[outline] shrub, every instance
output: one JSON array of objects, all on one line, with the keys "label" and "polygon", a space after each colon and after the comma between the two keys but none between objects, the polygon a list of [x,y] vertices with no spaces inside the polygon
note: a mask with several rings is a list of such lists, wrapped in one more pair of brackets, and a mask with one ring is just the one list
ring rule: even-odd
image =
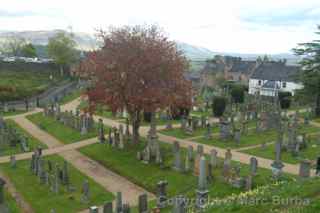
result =
[{"label": "shrub", "polygon": [[226,98],[221,96],[217,96],[213,98],[213,101],[212,108],[214,116],[218,117],[222,116],[225,110],[227,102]]},{"label": "shrub", "polygon": [[291,103],[291,99],[292,95],[290,92],[279,92],[278,95],[280,103],[280,105],[282,109],[286,109],[290,108]]},{"label": "shrub", "polygon": [[244,86],[240,85],[233,85],[231,88],[231,94],[233,102],[238,103],[243,103],[244,101],[244,97],[246,88]]}]

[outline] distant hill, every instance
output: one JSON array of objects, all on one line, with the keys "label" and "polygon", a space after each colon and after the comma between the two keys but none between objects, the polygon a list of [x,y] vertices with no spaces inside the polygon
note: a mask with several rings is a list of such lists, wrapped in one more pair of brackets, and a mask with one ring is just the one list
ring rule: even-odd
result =
[{"label": "distant hill", "polygon": [[[255,60],[258,56],[262,56],[265,54],[245,54],[237,53],[219,52],[215,52],[203,47],[192,45],[182,42],[177,41],[177,45],[178,49],[182,51],[192,62],[193,67],[192,70],[195,71],[200,70],[206,60],[212,58],[216,55],[227,55],[239,57],[243,58],[243,60]],[[48,39],[56,34],[62,30],[53,30],[51,31],[17,31],[13,32],[7,31],[0,31],[0,42],[4,42],[9,37],[15,36],[24,38],[35,45],[37,45],[41,52],[45,52],[42,46],[48,44]],[[78,48],[82,50],[90,50],[96,48],[98,45],[97,39],[90,34],[86,33],[82,33],[76,32],[74,34],[76,43],[78,44]],[[267,55],[274,60],[277,60],[286,58],[289,64],[296,64],[299,58],[291,54],[284,53],[284,54]]]}]

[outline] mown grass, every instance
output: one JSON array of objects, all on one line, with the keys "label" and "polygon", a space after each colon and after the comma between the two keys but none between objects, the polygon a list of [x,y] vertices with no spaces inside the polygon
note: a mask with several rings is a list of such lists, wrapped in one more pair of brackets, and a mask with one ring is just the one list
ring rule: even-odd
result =
[{"label": "mown grass", "polygon": [[[67,192],[66,187],[60,185],[60,189],[59,194],[56,194],[50,190],[49,186],[44,184],[40,184],[38,177],[31,173],[30,168],[30,163],[29,159],[24,161],[17,161],[17,168],[11,168],[9,164],[2,164],[0,168],[10,179],[13,183],[18,191],[22,194],[25,199],[32,207],[36,213],[50,212],[51,209],[55,209],[58,213],[71,213],[80,211],[93,205],[101,205],[106,201],[113,200],[113,195],[107,191],[88,177],[83,174],[73,166],[69,165],[69,173],[71,185],[75,187],[75,192]],[[90,198],[89,203],[85,203],[81,202],[81,194],[82,185],[85,180],[89,181]],[[44,157],[45,161],[49,159],[53,162],[59,164],[61,169],[64,160],[60,157],[55,155],[56,156]]]},{"label": "mown grass", "polygon": [[97,124],[95,124],[95,128],[91,131],[84,135],[81,134],[81,132],[67,126],[66,126],[58,121],[51,117],[44,116],[43,113],[35,113],[37,114],[28,115],[27,118],[32,122],[42,129],[50,134],[55,137],[62,142],[66,144],[77,142],[83,140],[90,138],[96,137],[98,133],[97,126]]},{"label": "mown grass", "polygon": [[[30,149],[30,151],[32,151],[39,146],[43,148],[47,148],[47,146],[46,145],[42,143],[31,135],[21,127],[14,121],[10,119],[9,119],[7,120],[6,121],[7,125],[15,129],[16,129],[17,133],[26,137],[27,139],[28,137],[27,142]],[[19,143],[14,147],[12,147],[8,144],[4,145],[6,146],[2,146],[0,153],[0,156],[11,155],[22,153],[23,153],[23,151]]]}]

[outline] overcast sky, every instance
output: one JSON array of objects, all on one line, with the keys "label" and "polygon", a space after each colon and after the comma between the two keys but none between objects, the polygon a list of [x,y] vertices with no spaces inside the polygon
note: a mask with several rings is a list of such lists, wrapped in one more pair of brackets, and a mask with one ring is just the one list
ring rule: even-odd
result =
[{"label": "overcast sky", "polygon": [[214,51],[248,53],[279,53],[288,52],[299,43],[309,41],[316,38],[315,33],[317,24],[320,24],[320,0],[157,0],[73,0],[0,0],[0,30],[37,30],[66,29],[71,25],[74,31],[94,33],[96,28],[106,28],[111,25],[116,26],[142,24],[157,24],[165,30],[171,39],[205,47]]}]

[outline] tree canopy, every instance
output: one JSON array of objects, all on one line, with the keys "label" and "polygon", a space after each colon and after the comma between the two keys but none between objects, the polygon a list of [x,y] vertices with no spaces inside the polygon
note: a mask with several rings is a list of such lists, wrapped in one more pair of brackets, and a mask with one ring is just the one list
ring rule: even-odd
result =
[{"label": "tree canopy", "polygon": [[58,33],[54,36],[49,39],[48,46],[48,54],[56,63],[60,65],[61,69],[62,74],[63,72],[63,67],[67,66],[76,61],[79,57],[78,51],[75,49],[76,45],[76,43],[73,38],[73,35],[62,31]]},{"label": "tree canopy", "polygon": [[[129,113],[134,130],[135,131],[139,128],[140,122],[140,113],[145,112],[154,112],[158,109],[164,109],[168,107],[191,105],[191,83],[185,79],[184,72],[188,66],[188,62],[181,52],[177,50],[176,44],[168,39],[158,27],[154,26],[147,27],[141,26],[136,26],[132,27],[126,26],[119,28],[111,28],[108,32],[100,31],[99,35],[104,40],[102,48],[91,53],[86,61],[81,66],[80,72],[93,79],[94,85],[88,93],[89,100],[92,105],[99,104],[107,105],[112,111],[125,110]],[[133,132],[134,134],[138,134],[138,132]],[[132,140],[136,141],[137,137]]]},{"label": "tree canopy", "polygon": [[24,45],[23,45],[21,49],[21,56],[26,57],[34,58],[38,56],[37,55],[36,49],[33,44],[29,43]]},{"label": "tree canopy", "polygon": [[[307,94],[312,97],[315,100],[316,104],[316,112],[317,116],[320,116],[320,40],[314,40],[314,41],[306,43],[299,44],[299,47],[295,49],[294,50],[296,54],[302,56],[303,58],[300,63],[303,72],[300,78],[304,86],[303,90],[304,90],[305,94]],[[318,30],[319,30],[316,34],[320,35],[320,26],[318,26]]]}]

